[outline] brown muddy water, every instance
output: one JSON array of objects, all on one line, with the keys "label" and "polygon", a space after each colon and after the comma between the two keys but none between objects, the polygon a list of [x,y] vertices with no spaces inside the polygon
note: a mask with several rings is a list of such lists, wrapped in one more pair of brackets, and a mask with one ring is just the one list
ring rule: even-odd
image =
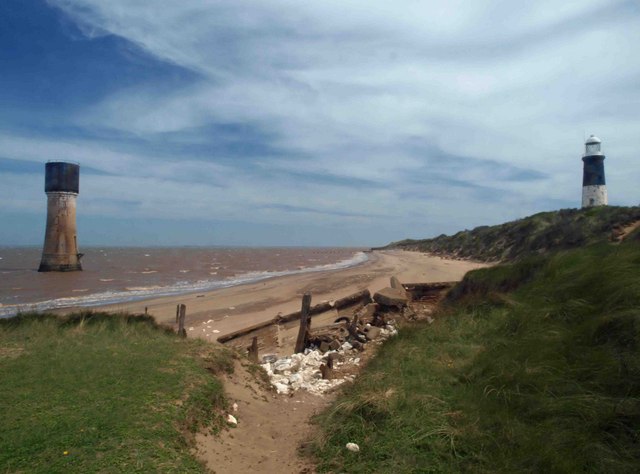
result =
[{"label": "brown muddy water", "polygon": [[348,248],[163,248],[84,248],[83,271],[66,273],[37,273],[42,249],[33,247],[0,247],[0,317],[13,315],[20,311],[41,310],[78,306],[93,306],[222,288],[290,274],[324,271],[355,266],[367,260],[367,256],[360,249]]}]

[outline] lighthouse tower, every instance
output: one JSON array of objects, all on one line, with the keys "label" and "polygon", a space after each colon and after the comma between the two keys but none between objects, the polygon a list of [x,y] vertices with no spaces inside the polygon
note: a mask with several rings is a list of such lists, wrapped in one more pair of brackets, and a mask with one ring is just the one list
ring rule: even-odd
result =
[{"label": "lighthouse tower", "polygon": [[82,271],[80,260],[82,254],[78,253],[76,219],[76,202],[79,191],[79,165],[65,162],[48,162],[45,167],[45,192],[47,196],[47,219],[44,245],[41,262],[38,271],[42,272],[57,271]]},{"label": "lighthouse tower", "polygon": [[582,159],[584,163],[583,174],[582,203],[582,207],[604,206],[608,204],[607,191],[605,183],[604,162],[605,156],[601,151],[601,140],[592,134],[587,140],[585,144],[585,153]]}]

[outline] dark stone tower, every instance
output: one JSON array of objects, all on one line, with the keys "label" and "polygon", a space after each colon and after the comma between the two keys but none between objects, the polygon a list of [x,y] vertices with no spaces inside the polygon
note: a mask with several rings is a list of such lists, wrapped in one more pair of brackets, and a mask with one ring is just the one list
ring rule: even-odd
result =
[{"label": "dark stone tower", "polygon": [[79,165],[65,162],[47,162],[45,170],[45,192],[47,196],[47,220],[44,245],[41,262],[38,271],[42,272],[55,271],[78,271],[82,270],[80,259],[82,255],[78,252],[76,218],[76,202],[79,191]]}]

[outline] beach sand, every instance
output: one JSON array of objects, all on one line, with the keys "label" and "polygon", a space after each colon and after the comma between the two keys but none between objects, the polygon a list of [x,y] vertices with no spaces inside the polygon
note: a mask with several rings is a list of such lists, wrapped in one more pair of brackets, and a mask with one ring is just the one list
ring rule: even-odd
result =
[{"label": "beach sand", "polygon": [[300,309],[302,295],[306,292],[312,292],[312,305],[325,301],[335,300],[367,288],[372,293],[389,285],[390,276],[397,276],[403,283],[453,281],[460,280],[468,270],[487,266],[481,263],[446,259],[417,252],[399,251],[376,251],[369,254],[370,258],[366,263],[352,268],[279,277],[255,283],[193,294],[163,297],[100,307],[101,310],[143,313],[146,307],[149,314],[153,315],[159,323],[171,324],[175,323],[176,305],[185,304],[187,308],[186,326],[188,336],[215,340],[221,336],[273,318],[280,313],[287,314]]}]

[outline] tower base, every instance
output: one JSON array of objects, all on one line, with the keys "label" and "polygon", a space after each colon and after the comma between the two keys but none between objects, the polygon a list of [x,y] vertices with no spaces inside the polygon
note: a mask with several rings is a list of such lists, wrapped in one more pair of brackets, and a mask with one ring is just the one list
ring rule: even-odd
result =
[{"label": "tower base", "polygon": [[41,263],[38,269],[38,272],[63,272],[82,271],[82,267],[80,263],[75,264],[53,265]]},{"label": "tower base", "polygon": [[582,207],[585,208],[587,207],[604,206],[608,204],[607,190],[605,185],[590,185],[586,186],[583,186],[582,199]]},{"label": "tower base", "polygon": [[76,205],[77,193],[61,191],[47,192],[47,222],[45,234],[45,239],[41,261],[38,272],[59,272],[82,271],[80,260],[82,254],[78,252],[76,228]]},{"label": "tower base", "polygon": [[63,272],[82,271],[82,266],[80,260],[81,254],[75,255],[58,255],[44,254],[37,272]]}]

